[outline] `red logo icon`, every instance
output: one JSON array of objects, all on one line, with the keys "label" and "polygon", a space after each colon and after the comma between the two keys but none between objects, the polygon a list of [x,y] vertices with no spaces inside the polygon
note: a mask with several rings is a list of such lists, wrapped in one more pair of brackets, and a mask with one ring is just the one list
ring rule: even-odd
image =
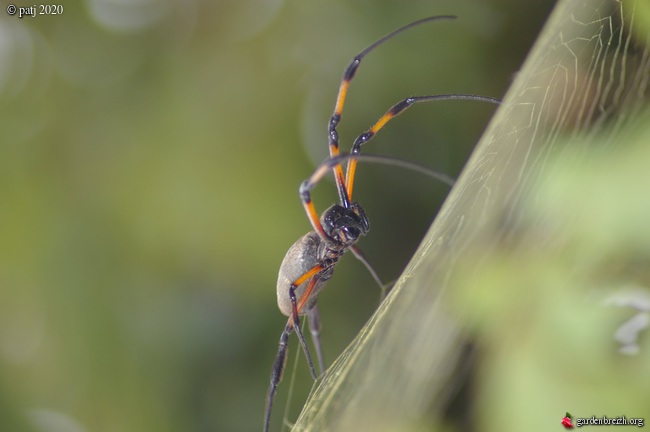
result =
[{"label": "red logo icon", "polygon": [[574,428],[574,425],[572,423],[572,418],[571,414],[567,412],[565,416],[562,420],[561,423],[565,428],[566,429],[570,429]]}]

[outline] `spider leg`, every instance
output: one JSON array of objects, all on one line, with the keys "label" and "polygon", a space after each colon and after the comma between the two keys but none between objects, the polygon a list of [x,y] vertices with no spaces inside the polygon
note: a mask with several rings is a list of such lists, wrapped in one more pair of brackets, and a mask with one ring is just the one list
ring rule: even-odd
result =
[{"label": "spider leg", "polygon": [[269,388],[267,392],[264,425],[263,432],[268,432],[272,406],[277,387],[281,381],[286,366],[288,342],[290,333],[293,331],[293,326],[290,321],[286,326],[281,335],[277,354],[273,363]]},{"label": "spider leg", "polygon": [[294,287],[290,287],[289,291],[289,295],[292,303],[293,309],[292,315],[289,319],[289,323],[292,324],[297,335],[302,348],[304,352],[308,362],[311,374],[314,380],[318,379],[317,378],[312,359],[305,339],[300,326],[300,318],[299,318],[297,305]]},{"label": "spider leg", "polygon": [[324,365],[322,349],[320,338],[321,324],[320,316],[318,306],[317,304],[313,306],[308,315],[308,321],[310,330],[315,348],[318,361],[319,365],[319,371],[321,375],[324,373]]},{"label": "spider leg", "polygon": [[[340,84],[336,102],[334,112],[330,119],[328,128],[329,136],[329,147],[330,157],[334,158],[339,155],[339,139],[337,127],[341,119],[343,109],[349,86],[363,58],[378,46],[400,33],[410,28],[426,22],[438,20],[455,19],[455,16],[432,16],[416,21],[406,25],[396,30],[381,38],[369,46],[351,60],[344,72],[342,80]],[[346,208],[350,207],[351,195],[346,188],[341,165],[337,164],[333,168],[336,183],[341,205]]]},{"label": "spider leg", "polygon": [[[317,378],[310,353],[305,339],[300,326],[300,313],[305,306],[319,280],[318,274],[332,266],[334,262],[330,260],[325,260],[310,269],[290,285],[289,290],[289,295],[292,307],[292,313],[287,326],[292,325],[295,330],[308,362],[312,377],[316,380]],[[299,301],[298,301],[294,290],[308,280],[308,284]],[[320,351],[320,346],[317,346],[317,351]],[[321,361],[321,370],[322,368],[322,359],[318,359]]]},{"label": "spider leg", "polygon": [[346,181],[345,189],[347,192],[349,200],[352,200],[352,194],[357,163],[357,159],[361,151],[361,146],[373,138],[377,132],[381,129],[392,119],[417,102],[428,102],[440,100],[470,100],[487,102],[499,104],[500,100],[494,98],[476,95],[464,94],[445,94],[439,95],[417,96],[406,98],[391,107],[370,129],[358,136],[355,140],[350,153],[350,157],[347,162]]},{"label": "spider leg", "polygon": [[[292,306],[292,312],[282,333],[280,339],[277,353],[272,368],[270,382],[266,400],[266,407],[264,425],[264,432],[268,432],[273,401],[278,386],[282,379],[286,365],[289,335],[295,330],[300,343],[307,359],[312,377],[315,381],[317,378],[310,353],[300,326],[300,322],[299,313],[305,306],[319,279],[318,273],[326,270],[335,263],[331,260],[325,260],[306,272],[292,283],[289,288],[289,295]],[[316,335],[314,340],[320,365],[322,372],[323,366],[321,350],[318,335]],[[295,289],[307,281],[309,280],[307,287],[299,300],[296,299]],[[319,319],[316,327],[312,327],[312,319],[313,310],[316,309],[316,315],[318,315],[318,311],[315,305],[308,314],[312,335],[314,335],[314,328],[320,329]]]},{"label": "spider leg", "polygon": [[379,286],[382,292],[382,296],[381,299],[383,300],[386,287],[384,283],[381,280],[378,274],[372,265],[358,246],[354,245],[350,248],[354,255],[366,268],[372,277]]},{"label": "spider leg", "polygon": [[301,183],[299,190],[300,198],[309,220],[313,228],[325,242],[331,240],[325,231],[320,221],[318,214],[312,201],[310,191],[314,185],[310,184],[307,179]]}]

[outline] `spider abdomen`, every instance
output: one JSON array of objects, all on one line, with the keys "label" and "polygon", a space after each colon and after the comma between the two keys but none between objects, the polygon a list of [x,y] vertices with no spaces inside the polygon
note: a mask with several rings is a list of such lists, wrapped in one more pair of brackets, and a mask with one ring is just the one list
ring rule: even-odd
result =
[{"label": "spider abdomen", "polygon": [[[285,256],[280,267],[277,283],[277,297],[279,310],[286,316],[290,316],[292,312],[292,305],[289,295],[289,289],[291,284],[312,268],[327,258],[337,261],[341,251],[332,251],[328,249],[326,244],[315,231],[311,231],[300,238],[290,247]],[[333,265],[314,276],[319,278],[305,306],[299,311],[299,315],[306,315],[312,308],[316,302],[317,296],[333,273],[335,265]],[[295,293],[298,300],[302,298],[311,278],[310,278],[296,288]]]}]

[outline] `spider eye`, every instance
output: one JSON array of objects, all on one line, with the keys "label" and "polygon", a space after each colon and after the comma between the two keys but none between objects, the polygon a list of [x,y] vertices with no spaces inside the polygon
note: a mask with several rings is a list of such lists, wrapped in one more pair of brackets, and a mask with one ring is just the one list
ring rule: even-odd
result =
[{"label": "spider eye", "polygon": [[345,227],[344,230],[347,235],[348,238],[353,238],[355,239],[359,237],[360,235],[360,230],[355,227]]},{"label": "spider eye", "polygon": [[361,230],[357,228],[349,227],[348,227],[347,231],[349,235],[357,239],[361,234]]}]

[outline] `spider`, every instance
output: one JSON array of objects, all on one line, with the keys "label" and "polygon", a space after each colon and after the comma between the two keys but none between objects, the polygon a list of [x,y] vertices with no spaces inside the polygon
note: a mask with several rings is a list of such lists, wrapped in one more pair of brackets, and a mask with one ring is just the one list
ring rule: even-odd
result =
[{"label": "spider", "polygon": [[[410,23],[377,40],[354,57],[345,70],[340,84],[334,112],[329,121],[329,157],[315,171],[310,178],[302,182],[299,189],[300,198],[313,230],[300,238],[290,247],[281,264],[277,284],[277,297],[279,310],[289,318],[280,338],[278,350],[272,367],[270,383],[267,395],[263,432],[268,432],[273,401],[278,386],[282,378],[286,363],[289,335],[295,331],[306,357],[312,377],[316,380],[317,374],[300,325],[300,316],[307,316],[321,374],[323,373],[323,359],[319,335],[321,327],[317,302],[318,295],[332,276],[335,266],[343,254],[349,250],[363,263],[377,282],[383,287],[378,275],[355,243],[369,231],[369,221],[361,205],[352,200],[355,173],[358,160],[394,164],[429,174],[453,185],[453,181],[415,163],[374,155],[361,155],[361,146],[369,141],[392,119],[417,102],[428,102],[438,100],[456,100],[460,99],[499,103],[498,99],[483,96],[463,94],[450,94],[408,97],[395,104],[368,130],[357,137],[348,155],[339,154],[339,138],[337,130],[349,86],[363,58],[381,44],[408,29],[426,22],[455,19],[457,17],[444,15],[424,18]],[[333,173],[340,202],[327,208],[319,218],[309,193],[330,169]],[[342,165],[347,160],[347,169],[344,177]]]}]

